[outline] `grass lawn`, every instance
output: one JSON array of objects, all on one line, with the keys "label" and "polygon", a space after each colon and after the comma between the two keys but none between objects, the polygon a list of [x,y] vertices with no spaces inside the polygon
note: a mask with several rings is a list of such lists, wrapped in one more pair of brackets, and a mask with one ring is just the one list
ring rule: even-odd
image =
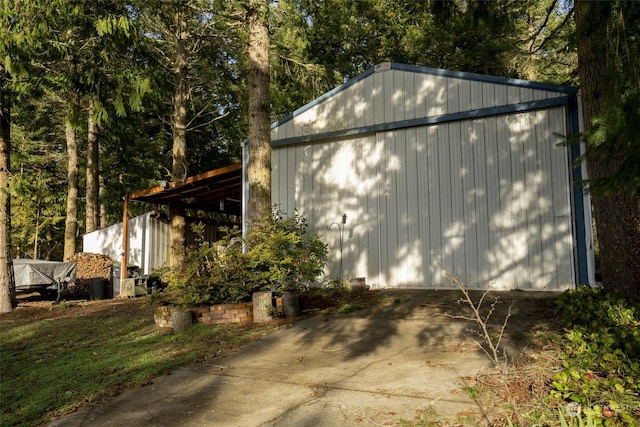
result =
[{"label": "grass lawn", "polygon": [[[276,330],[287,321],[277,320],[263,324],[246,326],[229,325],[211,326],[196,324],[180,334],[174,334],[171,329],[162,329],[156,326],[153,319],[153,311],[146,298],[91,301],[72,301],[54,305],[49,301],[43,301],[36,294],[19,297],[19,308],[10,313],[0,315],[0,425],[4,427],[13,426],[38,426],[88,404],[98,403],[127,389],[148,383],[153,377],[169,372],[179,367],[217,357],[228,351]],[[379,303],[375,293],[360,294],[346,292],[323,300],[322,312],[347,313],[362,307]]]},{"label": "grass lawn", "polygon": [[12,313],[0,315],[0,425],[5,426],[36,426],[90,403],[97,403],[126,389],[146,383],[152,378],[181,366],[211,358],[276,329],[276,324],[249,327],[227,326],[214,327],[197,324],[180,334],[158,328],[153,321],[152,308],[142,298],[130,300],[76,301],[54,305],[49,302],[27,301]]}]

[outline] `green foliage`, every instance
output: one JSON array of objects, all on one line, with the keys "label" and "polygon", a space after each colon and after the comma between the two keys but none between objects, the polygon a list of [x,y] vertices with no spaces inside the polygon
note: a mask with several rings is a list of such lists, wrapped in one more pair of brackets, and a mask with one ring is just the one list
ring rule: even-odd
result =
[{"label": "green foliage", "polygon": [[557,302],[558,310],[566,331],[560,341],[562,348],[563,369],[555,375],[550,398],[557,403],[568,402],[576,402],[581,405],[581,412],[592,419],[595,425],[620,425],[640,418],[640,408],[638,404],[640,393],[640,305],[611,294],[606,294],[601,290],[584,287],[577,290],[565,293]]},{"label": "green foliage", "polygon": [[[589,19],[583,19],[578,28],[578,37],[587,38],[590,33],[593,41],[584,44],[593,51],[602,65],[602,75],[598,81],[583,81],[582,85],[586,93],[596,92],[597,96],[593,101],[599,103],[591,122],[586,124],[587,159],[599,167],[597,177],[592,173],[589,188],[596,195],[608,195],[619,190],[625,190],[630,194],[636,193],[640,187],[640,133],[638,128],[640,121],[640,2],[618,0],[605,2],[581,2],[582,6],[589,15]],[[587,73],[594,73],[590,68]]]},{"label": "green foliage", "polygon": [[194,307],[225,303],[235,303],[250,300],[252,294],[255,290],[253,284],[245,282],[245,258],[242,252],[242,243],[237,229],[230,230],[222,240],[213,244],[202,239],[202,228],[194,227],[194,231],[201,234],[200,241],[186,251],[183,263],[177,268],[170,270],[166,278],[169,284],[161,299],[182,307]]},{"label": "green foliage", "polygon": [[[213,245],[200,239],[195,246],[186,251],[184,262],[181,266],[169,272],[167,278],[169,285],[161,299],[176,305],[187,307],[250,301],[254,291],[275,289],[278,295],[289,289],[302,291],[322,273],[327,252],[326,246],[316,234],[311,236],[306,233],[307,219],[297,214],[285,219],[279,211],[271,217],[263,220],[260,227],[253,231],[245,242],[237,228],[222,230],[226,237]],[[203,231],[195,229],[196,233]]]},{"label": "green foliage", "polygon": [[327,255],[327,246],[323,243],[318,234],[311,235],[307,233],[308,223],[306,217],[300,215],[296,211],[292,217],[285,217],[284,212],[278,211],[269,218],[265,218],[261,221],[261,225],[249,235],[247,240],[246,267],[248,272],[246,280],[257,288],[261,288],[266,290],[275,288],[278,294],[288,289],[303,291],[322,273]]}]

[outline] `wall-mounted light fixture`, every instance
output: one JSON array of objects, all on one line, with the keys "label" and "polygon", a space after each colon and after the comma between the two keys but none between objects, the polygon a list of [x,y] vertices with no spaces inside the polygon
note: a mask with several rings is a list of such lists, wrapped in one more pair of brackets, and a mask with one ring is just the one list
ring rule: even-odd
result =
[{"label": "wall-mounted light fixture", "polygon": [[220,200],[219,205],[219,207],[220,211],[224,211],[225,205],[224,200]]},{"label": "wall-mounted light fixture", "polygon": [[162,181],[159,181],[160,186],[164,188],[165,189],[167,189],[169,186],[169,182],[165,180],[160,180]]}]

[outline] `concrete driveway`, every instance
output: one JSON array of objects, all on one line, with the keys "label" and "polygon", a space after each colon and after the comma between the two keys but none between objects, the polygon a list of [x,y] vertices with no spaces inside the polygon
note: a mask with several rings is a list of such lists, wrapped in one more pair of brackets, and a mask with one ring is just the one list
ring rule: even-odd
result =
[{"label": "concrete driveway", "polygon": [[[349,314],[307,318],[251,343],[231,354],[213,359],[206,363],[179,369],[168,375],[157,378],[147,386],[127,392],[103,404],[88,407],[53,422],[50,426],[300,426],[398,425],[422,419],[459,425],[482,418],[482,409],[463,389],[475,386],[475,377],[480,371],[492,370],[492,365],[469,331],[474,325],[470,322],[449,317],[442,313],[461,314],[467,309],[455,302],[461,295],[455,291],[388,290],[387,304]],[[537,302],[550,294],[515,292],[498,293],[501,299],[493,321],[501,325],[507,307],[512,305],[509,329],[527,329],[549,320],[544,305]],[[521,351],[512,345],[508,351]]]}]

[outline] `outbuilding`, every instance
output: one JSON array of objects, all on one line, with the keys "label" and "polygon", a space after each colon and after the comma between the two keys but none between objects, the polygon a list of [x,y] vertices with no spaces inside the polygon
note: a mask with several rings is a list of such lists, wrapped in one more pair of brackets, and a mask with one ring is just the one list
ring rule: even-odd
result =
[{"label": "outbuilding", "polygon": [[287,214],[297,210],[309,220],[310,231],[323,235],[331,250],[326,279],[364,277],[372,287],[442,288],[449,282],[449,274],[456,275],[471,289],[563,290],[594,281],[594,268],[589,197],[578,184],[586,177],[585,168],[572,166],[582,150],[579,143],[567,144],[567,138],[581,131],[578,90],[571,87],[384,62],[304,106],[272,125],[272,201]]}]

